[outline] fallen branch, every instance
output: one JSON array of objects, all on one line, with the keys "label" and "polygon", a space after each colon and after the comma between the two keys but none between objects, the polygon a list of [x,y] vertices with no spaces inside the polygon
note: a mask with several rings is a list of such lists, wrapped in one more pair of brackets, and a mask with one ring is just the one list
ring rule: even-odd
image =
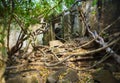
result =
[{"label": "fallen branch", "polygon": [[85,46],[89,45],[95,41],[98,37],[95,38],[84,44],[78,47],[79,48],[85,47]]},{"label": "fallen branch", "polygon": [[6,70],[17,69],[18,69],[27,65],[26,63],[24,64],[23,64],[15,66],[6,67]]},{"label": "fallen branch", "polygon": [[[102,37],[99,36],[95,30],[95,33],[92,33],[88,27],[88,30],[92,35],[95,39],[97,37],[99,38],[96,40],[94,40],[102,46],[105,47],[107,44]],[[110,53],[116,61],[120,64],[120,56],[115,53],[110,47],[107,47],[106,50],[106,52]]]},{"label": "fallen branch", "polygon": [[[94,33],[92,31],[90,31],[90,27],[86,21],[85,15],[84,15],[81,10],[81,16],[88,32],[92,35],[93,38],[97,38],[96,40],[95,40],[97,43],[100,44],[101,46],[106,47],[107,46],[107,44],[101,36],[98,35],[96,31]],[[109,46],[106,48],[106,52],[110,53],[114,58],[120,64],[120,56],[115,53]],[[111,26],[115,23],[120,19],[120,17],[117,20],[112,23]],[[107,27],[103,31],[109,28],[110,26]],[[97,37],[98,37],[98,38]]]},{"label": "fallen branch", "polygon": [[101,60],[97,62],[93,65],[85,69],[87,70],[93,68],[99,64],[103,62],[111,56],[110,54],[109,56],[109,53],[105,55]]},{"label": "fallen branch", "polygon": [[103,29],[100,33],[100,35],[106,30],[116,23],[116,22],[120,20],[120,17],[119,17],[109,25]]},{"label": "fallen branch", "polygon": [[[120,40],[120,38],[117,39],[113,41],[107,45],[103,47],[99,48],[95,50],[90,51],[83,53],[79,54],[81,53],[74,53],[68,56],[62,60],[54,64],[50,64],[46,63],[44,64],[49,67],[56,66],[62,63],[71,58],[75,56],[82,56],[94,53],[98,52],[105,49],[114,44]],[[61,55],[62,55],[62,54],[61,53]]]},{"label": "fallen branch", "polygon": [[60,61],[58,57],[53,51],[53,49],[51,49],[52,56],[55,57],[57,61]]}]

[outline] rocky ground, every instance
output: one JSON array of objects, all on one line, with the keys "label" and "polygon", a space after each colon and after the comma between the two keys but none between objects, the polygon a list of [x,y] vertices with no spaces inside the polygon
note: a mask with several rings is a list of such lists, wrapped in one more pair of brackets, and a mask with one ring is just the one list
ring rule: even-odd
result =
[{"label": "rocky ground", "polygon": [[[57,40],[58,41],[51,41],[49,44],[49,46],[45,46],[41,45],[40,46],[36,46],[32,49],[28,49],[27,53],[23,50],[21,50],[14,55],[12,57],[11,61],[9,61],[9,63],[6,69],[6,74],[5,72],[6,79],[6,83],[120,83],[119,78],[120,80],[120,68],[118,64],[108,55],[101,55],[105,53],[101,53],[89,54],[85,56],[74,56],[70,58],[68,57],[72,55],[82,54],[94,49],[95,45],[93,44],[87,45],[83,47],[80,47],[80,45],[85,43],[90,40],[83,41],[79,41],[79,39],[77,39],[71,42],[63,43]],[[103,56],[104,57],[99,57],[99,56]]]}]

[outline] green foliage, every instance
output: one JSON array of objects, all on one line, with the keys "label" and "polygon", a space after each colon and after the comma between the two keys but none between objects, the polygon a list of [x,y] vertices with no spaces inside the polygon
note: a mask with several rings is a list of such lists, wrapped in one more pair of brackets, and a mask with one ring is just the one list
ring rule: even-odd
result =
[{"label": "green foliage", "polygon": [[2,13],[5,13],[0,15],[8,16],[12,14],[15,14],[24,21],[26,26],[29,26],[30,24],[34,24],[38,22],[39,22],[40,18],[39,20],[39,17],[43,17],[47,19],[52,16],[54,16],[60,13],[66,8],[66,9],[71,7],[71,6],[74,2],[74,0],[12,0],[8,1],[10,0],[5,0],[4,3],[9,6],[5,7],[3,5],[3,1],[0,1],[0,11],[5,10],[7,10]]},{"label": "green foliage", "polygon": [[93,0],[92,5],[93,6],[97,5],[98,0]]},{"label": "green foliage", "polygon": [[[4,57],[4,59],[6,59],[7,53],[7,51],[5,47],[5,41],[4,41],[6,34],[5,33],[6,27],[2,25],[0,25],[0,58],[1,56]],[[1,54],[2,54],[3,55],[1,55]]]},{"label": "green foliage", "polygon": [[[74,0],[0,0],[0,25],[1,23],[0,28],[0,44],[2,44],[2,47],[0,48],[4,55],[6,51],[5,48],[4,40],[6,36],[6,32],[9,26],[9,20],[10,20],[12,16],[12,21],[10,23],[15,24],[17,23],[15,19],[14,20],[13,15],[16,15],[23,23],[24,21],[25,28],[28,28],[29,25],[38,23],[40,22],[40,18],[43,17],[47,20],[48,20],[52,17],[57,15],[63,11],[65,9],[67,9],[71,7],[71,6],[74,2]],[[5,28],[1,28],[1,24],[3,27]]]},{"label": "green foliage", "polygon": [[63,0],[63,2],[65,2],[66,7],[69,8],[70,8],[72,4],[73,4],[75,0]]}]

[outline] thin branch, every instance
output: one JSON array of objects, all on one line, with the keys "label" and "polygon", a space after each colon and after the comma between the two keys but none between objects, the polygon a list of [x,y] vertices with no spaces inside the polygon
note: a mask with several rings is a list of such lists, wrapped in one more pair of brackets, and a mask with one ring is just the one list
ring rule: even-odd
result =
[{"label": "thin branch", "polygon": [[7,32],[8,33],[7,36],[7,46],[8,52],[10,50],[9,46],[9,42],[10,30],[10,26],[12,19],[12,14],[8,23],[8,27]]},{"label": "thin branch", "polygon": [[5,8],[7,8],[7,4],[5,0],[1,0],[4,7]]},{"label": "thin branch", "polygon": [[97,37],[93,39],[92,40],[78,47],[79,48],[85,47],[85,46],[89,45],[95,41],[98,37]]},{"label": "thin branch", "polygon": [[112,56],[108,54],[110,53],[107,53],[102,59],[93,65],[87,68],[88,69],[94,68],[94,67],[103,62],[110,57]]},{"label": "thin branch", "polygon": [[116,22],[120,20],[120,17],[119,17],[109,25],[103,29],[100,33],[100,35],[106,30],[116,23]]},{"label": "thin branch", "polygon": [[54,54],[52,56],[56,58],[57,61],[60,61],[58,57],[53,51],[53,49],[51,49],[51,53]]},{"label": "thin branch", "polygon": [[18,67],[18,69],[22,67],[26,66],[26,64],[23,64],[15,66],[6,67],[6,70],[17,69]]},{"label": "thin branch", "polygon": [[16,44],[18,44],[18,42],[20,39],[22,34],[22,30],[21,30],[17,40]]},{"label": "thin branch", "polygon": [[24,29],[24,25],[20,20],[16,14],[13,14],[13,17],[21,28],[21,30],[25,33],[26,33],[26,29]]}]

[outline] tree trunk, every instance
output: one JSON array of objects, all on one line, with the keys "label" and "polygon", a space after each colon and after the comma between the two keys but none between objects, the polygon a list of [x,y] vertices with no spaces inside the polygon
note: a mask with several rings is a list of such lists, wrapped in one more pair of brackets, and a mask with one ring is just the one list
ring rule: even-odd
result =
[{"label": "tree trunk", "polygon": [[[4,62],[1,60],[0,61],[0,83],[5,83],[4,76],[3,76],[5,71],[5,67],[6,67]],[[0,56],[1,56],[1,55],[0,54]]]}]

